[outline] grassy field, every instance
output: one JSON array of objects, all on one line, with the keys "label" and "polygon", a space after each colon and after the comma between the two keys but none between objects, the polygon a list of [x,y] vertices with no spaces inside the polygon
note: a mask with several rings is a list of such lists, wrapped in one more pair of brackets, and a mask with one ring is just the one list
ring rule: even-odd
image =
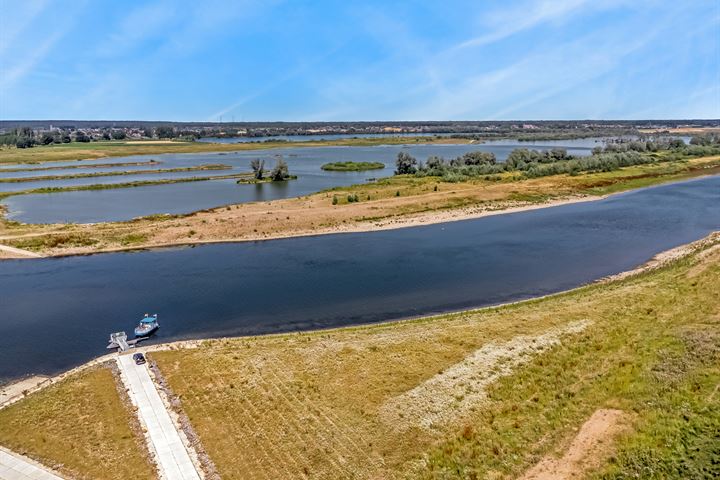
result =
[{"label": "grassy field", "polygon": [[[720,157],[716,156],[623,168],[615,171],[574,175],[560,175],[528,179],[512,173],[458,183],[441,183],[435,177],[394,176],[366,184],[340,188],[303,197],[221,207],[188,215],[154,216],[132,221],[89,225],[26,225],[0,219],[0,243],[49,255],[86,253],[130,247],[146,247],[216,241],[252,240],[347,231],[364,231],[397,226],[440,222],[480,215],[515,207],[535,206],[549,202],[581,197],[590,198],[626,190],[699,176],[720,173]],[[127,237],[142,238],[141,242],[125,243]],[[348,197],[358,201],[348,202]]]},{"label": "grassy field", "polygon": [[236,144],[172,141],[101,141],[86,143],[57,144],[23,149],[12,147],[0,147],[0,164],[33,163],[52,161],[63,161],[84,160],[111,157],[137,155],[155,155],[169,153],[225,152],[249,150],[260,150],[290,146],[297,147],[336,146],[368,146],[392,144],[423,143],[473,143],[470,140],[426,137],[402,137],[335,139],[319,141],[287,142],[235,143]]},{"label": "grassy field", "polygon": [[516,478],[546,455],[562,454],[582,424],[599,408],[620,409],[628,418],[629,428],[616,437],[600,438],[607,450],[590,459],[582,476],[597,478],[718,478],[720,446],[717,441],[720,410],[720,241],[717,236],[698,253],[654,271],[610,283],[598,284],[557,296],[502,307],[383,325],[290,335],[208,341],[198,349],[156,352],[152,354],[223,478]]},{"label": "grassy field", "polygon": [[15,451],[32,457],[76,479],[155,479],[155,469],[149,462],[140,428],[129,408],[120,398],[111,369],[104,367],[97,367],[69,378],[0,411],[0,444]]}]

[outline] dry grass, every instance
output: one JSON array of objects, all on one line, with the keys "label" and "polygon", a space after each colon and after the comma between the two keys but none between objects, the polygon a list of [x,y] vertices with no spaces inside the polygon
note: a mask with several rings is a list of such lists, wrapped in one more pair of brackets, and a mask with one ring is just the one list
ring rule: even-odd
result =
[{"label": "dry grass", "polygon": [[149,463],[142,435],[138,433],[138,424],[129,408],[121,399],[116,388],[116,381],[111,370],[106,367],[96,367],[29,396],[25,399],[0,411],[0,444],[55,468],[60,472],[78,479],[155,479],[154,467]]},{"label": "dry grass", "polygon": [[[682,259],[667,267],[617,282],[599,284],[554,297],[504,307],[391,324],[303,334],[211,341],[196,349],[152,353],[223,478],[400,478],[405,476],[435,478],[511,478],[522,473],[550,451],[566,449],[580,426],[597,408],[617,408],[637,414],[636,433],[622,438],[616,463],[598,463],[612,478],[619,461],[627,471],[644,468],[668,477],[681,478],[710,465],[707,453],[677,452],[673,443],[659,441],[658,435],[681,439],[689,427],[702,442],[712,434],[712,422],[720,419],[707,408],[720,374],[714,355],[719,337],[705,334],[720,325],[720,250],[702,256]],[[404,420],[402,407],[389,417],[384,413],[390,404],[400,407],[411,391],[431,384],[439,377],[449,381],[443,395],[450,393],[459,408],[445,409],[439,421],[424,425]],[[478,353],[494,345],[513,347],[572,326],[579,320],[591,325],[581,333],[569,333],[514,365],[512,354],[484,363],[476,361]],[[494,383],[482,386],[487,394],[464,397],[463,388],[473,388],[472,380],[499,372]],[[651,372],[668,362],[668,374],[661,378]],[[684,353],[687,349],[710,352],[693,358]],[[683,346],[704,339],[703,348]],[[641,448],[650,449],[654,455],[635,453]],[[674,354],[668,359],[662,355],[663,347]],[[676,421],[687,414],[687,426]],[[417,406],[408,404],[410,417]]]}]

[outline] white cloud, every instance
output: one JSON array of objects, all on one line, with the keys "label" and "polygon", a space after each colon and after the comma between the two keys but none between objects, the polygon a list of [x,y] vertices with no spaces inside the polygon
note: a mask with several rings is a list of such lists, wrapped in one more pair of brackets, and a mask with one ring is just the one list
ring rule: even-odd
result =
[{"label": "white cloud", "polygon": [[482,46],[496,42],[544,23],[564,18],[578,12],[590,2],[587,0],[545,0],[526,4],[521,7],[488,14],[483,23],[486,23],[490,29],[489,33],[466,40],[452,47],[451,50]]},{"label": "white cloud", "polygon": [[7,68],[3,67],[0,70],[2,74],[0,77],[0,88],[7,89],[22,79],[32,71],[46,56],[55,46],[60,39],[67,33],[68,27],[55,31],[38,46],[26,55],[23,56],[21,61],[12,66]]}]

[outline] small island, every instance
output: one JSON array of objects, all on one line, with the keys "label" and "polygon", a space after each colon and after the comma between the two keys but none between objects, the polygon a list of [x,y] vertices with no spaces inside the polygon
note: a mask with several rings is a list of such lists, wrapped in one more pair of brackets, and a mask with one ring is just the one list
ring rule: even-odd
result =
[{"label": "small island", "polygon": [[253,184],[277,182],[297,179],[297,176],[289,174],[288,165],[281,157],[278,157],[274,168],[269,172],[269,176],[264,175],[268,173],[264,168],[264,160],[257,159],[251,160],[250,165],[253,173],[251,178],[243,178],[236,181],[237,184]]},{"label": "small island", "polygon": [[385,168],[384,164],[380,162],[359,162],[348,161],[344,162],[333,162],[324,164],[321,166],[322,170],[331,171],[361,171],[381,169]]}]

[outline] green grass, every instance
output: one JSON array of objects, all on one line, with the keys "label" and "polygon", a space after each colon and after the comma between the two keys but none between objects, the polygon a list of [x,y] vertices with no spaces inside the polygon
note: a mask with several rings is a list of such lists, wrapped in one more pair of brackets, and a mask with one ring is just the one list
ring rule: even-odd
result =
[{"label": "green grass", "polygon": [[119,243],[124,246],[129,246],[141,244],[147,241],[147,234],[140,234],[132,233],[123,236],[120,238]]},{"label": "green grass", "polygon": [[[97,244],[98,240],[81,233],[55,233],[50,235],[20,238],[12,242],[14,247],[34,251],[41,251],[48,248],[69,247],[76,247],[91,246]],[[142,236],[136,235],[132,238],[139,238]]]},{"label": "green grass", "polygon": [[331,171],[364,171],[369,170],[384,169],[385,165],[380,162],[360,162],[347,161],[343,162],[333,162],[324,164],[321,166],[322,170]]},{"label": "green grass", "polygon": [[[717,478],[720,473],[720,445],[716,437],[720,423],[720,405],[710,397],[720,382],[720,320],[717,316],[720,272],[717,253],[701,275],[687,278],[693,262],[686,260],[664,271],[625,283],[641,287],[635,294],[613,296],[611,310],[590,331],[536,359],[513,375],[499,381],[491,391],[489,405],[466,423],[472,433],[459,432],[435,447],[429,455],[423,478],[481,478],[492,475],[517,475],[555,445],[568,440],[568,426],[578,425],[598,407],[619,408],[634,415],[635,431],[621,438],[617,453],[596,474],[597,478],[610,479],[630,478],[657,479]],[[536,452],[528,458],[527,448]]]}]

